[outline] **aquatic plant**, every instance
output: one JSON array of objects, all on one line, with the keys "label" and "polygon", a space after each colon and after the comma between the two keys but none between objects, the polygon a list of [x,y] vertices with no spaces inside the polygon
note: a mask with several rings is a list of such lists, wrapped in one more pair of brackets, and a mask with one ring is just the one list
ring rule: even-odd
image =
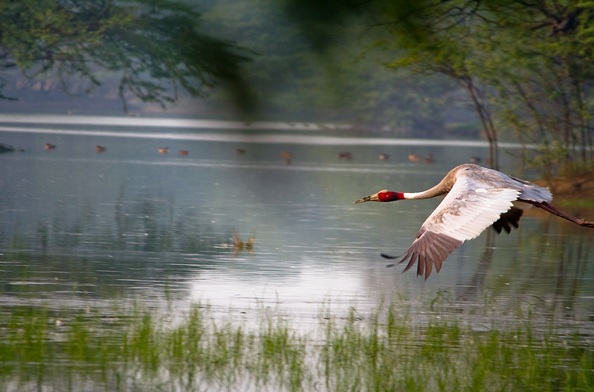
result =
[{"label": "aquatic plant", "polygon": [[328,310],[321,311],[316,331],[301,332],[279,313],[260,311],[259,325],[249,325],[240,320],[221,320],[210,307],[196,304],[180,317],[173,308],[166,311],[144,308],[136,304],[130,305],[114,304],[113,309],[81,309],[73,315],[72,309],[56,310],[48,306],[15,306],[0,321],[0,384],[4,390],[77,390],[90,388],[94,390],[231,390],[344,391],[348,390],[377,391],[400,390],[423,391],[573,390],[591,390],[594,386],[594,351],[590,337],[575,331],[559,331],[552,327],[543,330],[529,319],[521,319],[504,329],[488,328],[477,330],[470,323],[433,313],[420,320],[398,301],[364,316],[353,306],[346,316],[333,314]]}]

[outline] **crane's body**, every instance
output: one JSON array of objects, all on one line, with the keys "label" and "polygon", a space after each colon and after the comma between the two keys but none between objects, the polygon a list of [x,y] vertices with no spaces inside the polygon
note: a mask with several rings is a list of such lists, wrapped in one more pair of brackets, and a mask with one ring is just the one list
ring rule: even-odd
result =
[{"label": "crane's body", "polygon": [[[472,164],[463,164],[452,169],[437,185],[423,192],[398,192],[383,190],[355,201],[354,205],[368,201],[390,202],[391,201],[425,199],[447,195],[423,224],[414,241],[402,257],[401,263],[408,261],[405,271],[417,264],[417,275],[423,275],[428,278],[434,266],[438,272],[446,258],[465,241],[475,238],[491,225],[499,233],[503,230],[509,233],[513,225],[516,229],[524,210],[532,206],[538,207],[582,226],[594,227],[594,223],[569,216],[551,206],[552,194],[548,189],[529,182],[509,176],[501,172]],[[394,259],[398,257],[381,254],[386,258]]]}]

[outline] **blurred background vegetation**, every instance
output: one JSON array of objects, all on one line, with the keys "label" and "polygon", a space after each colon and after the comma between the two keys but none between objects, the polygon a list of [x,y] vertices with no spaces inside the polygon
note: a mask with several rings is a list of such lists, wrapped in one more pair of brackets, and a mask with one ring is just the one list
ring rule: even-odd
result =
[{"label": "blurred background vegetation", "polygon": [[343,0],[245,0],[152,0],[119,2],[112,0],[23,0],[19,2],[0,0],[0,75],[3,112],[35,112],[100,114],[165,115],[219,119],[331,122],[350,124],[357,132],[397,137],[455,138],[485,139],[491,142],[492,165],[497,166],[497,141],[511,140],[540,145],[538,155],[530,161],[550,176],[552,165],[560,165],[563,172],[591,172],[593,137],[592,125],[594,66],[594,2],[582,0]]}]

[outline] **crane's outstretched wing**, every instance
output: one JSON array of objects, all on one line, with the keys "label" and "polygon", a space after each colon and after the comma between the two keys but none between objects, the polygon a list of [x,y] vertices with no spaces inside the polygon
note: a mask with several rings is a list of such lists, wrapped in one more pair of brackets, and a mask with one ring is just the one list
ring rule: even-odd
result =
[{"label": "crane's outstretched wing", "polygon": [[[518,199],[521,190],[502,187],[494,187],[492,183],[484,182],[477,178],[460,173],[452,189],[423,224],[416,238],[404,255],[400,263],[407,262],[406,271],[417,263],[417,275],[424,275],[426,280],[431,273],[434,265],[439,273],[444,260],[465,241],[476,237],[513,207],[512,202]],[[387,258],[395,258],[391,256],[381,255]]]}]

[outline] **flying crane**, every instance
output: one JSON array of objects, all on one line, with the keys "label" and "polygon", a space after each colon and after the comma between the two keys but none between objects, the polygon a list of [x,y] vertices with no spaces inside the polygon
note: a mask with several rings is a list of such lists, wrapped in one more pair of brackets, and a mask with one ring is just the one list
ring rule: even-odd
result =
[{"label": "flying crane", "polygon": [[383,258],[392,259],[402,258],[400,263],[407,262],[404,272],[417,264],[417,275],[429,277],[434,266],[438,273],[445,259],[460,246],[463,242],[477,237],[491,225],[499,234],[504,229],[508,234],[513,227],[518,228],[518,223],[525,209],[534,206],[584,227],[594,228],[594,222],[570,216],[551,206],[552,194],[548,189],[521,179],[515,178],[498,171],[473,164],[463,164],[454,168],[435,186],[425,191],[412,193],[383,190],[355,201],[354,205],[369,201],[384,202],[424,199],[447,195],[423,224],[415,239],[403,256],[393,256],[382,254]]}]

